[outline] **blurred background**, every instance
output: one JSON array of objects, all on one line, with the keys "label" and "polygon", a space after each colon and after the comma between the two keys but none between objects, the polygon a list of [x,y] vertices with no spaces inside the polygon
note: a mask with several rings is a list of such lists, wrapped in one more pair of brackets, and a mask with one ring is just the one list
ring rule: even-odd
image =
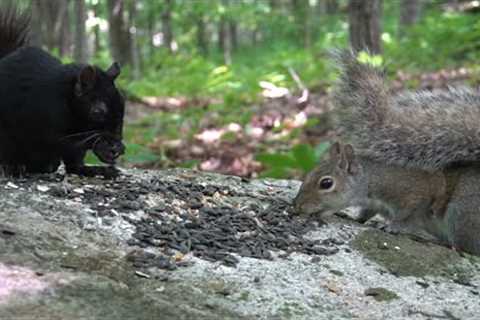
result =
[{"label": "blurred background", "polygon": [[[431,89],[459,84],[478,85],[480,48],[480,1],[440,0],[391,0],[113,0],[25,0],[17,2],[32,8],[33,20],[32,41],[65,61],[90,62],[106,68],[114,60],[122,63],[123,69],[118,84],[128,99],[125,132],[127,153],[121,160],[123,166],[149,168],[187,167],[248,177],[260,176],[298,178],[313,167],[335,135],[330,116],[329,92],[335,81],[335,66],[328,56],[328,49],[352,46],[357,49],[369,49],[374,63],[385,64],[393,91],[418,88]],[[90,154],[89,162],[98,161]]]}]

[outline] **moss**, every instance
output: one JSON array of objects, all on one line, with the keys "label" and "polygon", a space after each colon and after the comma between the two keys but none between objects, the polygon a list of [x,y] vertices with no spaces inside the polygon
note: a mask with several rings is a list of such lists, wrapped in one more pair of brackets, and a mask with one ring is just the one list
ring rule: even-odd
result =
[{"label": "moss", "polygon": [[470,279],[473,270],[458,253],[448,248],[432,244],[415,241],[405,236],[397,235],[393,235],[376,230],[366,230],[357,236],[351,243],[351,247],[363,253],[369,259],[379,264],[384,267],[393,274],[400,276],[410,276],[423,277],[428,275],[437,276],[445,276],[454,280],[461,276],[464,281]]},{"label": "moss", "polygon": [[343,276],[344,274],[344,273],[338,270],[332,269],[330,270],[329,271],[329,272],[335,275],[339,276]]},{"label": "moss", "polygon": [[138,286],[127,286],[113,282],[104,277],[90,276],[81,280],[76,281],[56,290],[54,295],[43,295],[39,301],[32,300],[29,304],[24,301],[20,306],[11,305],[0,309],[0,319],[63,319],[67,320],[82,319],[100,319],[104,320],[129,319],[133,320],[154,319],[181,319],[186,320],[209,319],[242,319],[243,317],[223,309],[220,305],[208,306],[203,296],[195,294],[190,288],[177,286],[173,287],[167,286],[164,293],[153,293],[154,290],[147,291]]},{"label": "moss", "polygon": [[105,253],[100,253],[96,255],[84,256],[79,256],[71,249],[66,255],[62,256],[60,263],[63,268],[72,269],[72,270],[103,275],[112,279],[128,283],[131,274],[135,271],[121,259],[113,254]]},{"label": "moss", "polygon": [[305,314],[304,308],[300,305],[298,303],[292,302],[286,302],[284,305],[279,308],[279,314],[281,319],[297,319],[299,315],[300,316]]},{"label": "moss", "polygon": [[367,296],[371,296],[377,301],[381,302],[394,300],[399,298],[397,294],[394,292],[384,288],[380,287],[372,287],[374,288],[369,288],[365,290],[364,294]]},{"label": "moss", "polygon": [[246,291],[243,291],[240,295],[239,300],[242,301],[247,301],[249,300],[250,292]]}]

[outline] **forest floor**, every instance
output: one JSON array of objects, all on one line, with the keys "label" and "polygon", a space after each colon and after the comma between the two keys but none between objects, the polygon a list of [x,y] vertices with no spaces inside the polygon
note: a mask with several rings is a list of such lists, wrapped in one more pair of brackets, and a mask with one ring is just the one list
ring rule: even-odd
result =
[{"label": "forest floor", "polygon": [[[297,163],[291,153],[293,146],[300,145],[320,146],[315,157],[324,149],[320,143],[334,139],[335,131],[330,116],[332,108],[329,99],[330,88],[325,87],[291,91],[289,89],[267,85],[256,102],[230,106],[228,101],[213,98],[165,97],[145,97],[135,102],[129,102],[127,110],[127,142],[147,146],[139,156],[135,155],[125,161],[124,166],[147,168],[190,167],[202,170],[247,177],[263,176],[298,178],[309,168]],[[466,84],[476,86],[479,82],[478,72],[465,68],[460,68],[429,73],[409,74],[400,71],[396,73],[390,84],[391,90],[395,92],[411,88],[431,90]],[[265,171],[270,164],[277,165],[286,166],[288,170],[274,171]]]}]

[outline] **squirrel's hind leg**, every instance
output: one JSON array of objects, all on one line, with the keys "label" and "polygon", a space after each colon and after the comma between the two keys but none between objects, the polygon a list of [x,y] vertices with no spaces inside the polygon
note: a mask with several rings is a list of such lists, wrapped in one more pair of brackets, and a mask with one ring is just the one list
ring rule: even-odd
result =
[{"label": "squirrel's hind leg", "polygon": [[471,197],[467,197],[460,200],[457,200],[449,205],[445,219],[446,220],[448,236],[451,246],[460,251],[461,251],[480,256],[480,207],[477,199],[472,196]]},{"label": "squirrel's hind leg", "polygon": [[425,225],[432,222],[426,222],[425,215],[425,211],[421,210],[417,211],[408,209],[398,212],[397,217],[401,217],[401,219],[393,219],[388,221],[388,225],[384,229],[384,231],[394,234],[401,234],[406,235],[415,240],[421,242],[425,242],[434,243],[440,245],[444,245],[448,244],[432,229]]}]

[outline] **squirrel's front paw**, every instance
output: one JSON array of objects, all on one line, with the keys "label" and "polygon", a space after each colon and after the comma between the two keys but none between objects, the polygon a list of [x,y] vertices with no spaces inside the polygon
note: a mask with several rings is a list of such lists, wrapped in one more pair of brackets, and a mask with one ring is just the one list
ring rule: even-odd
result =
[{"label": "squirrel's front paw", "polygon": [[101,175],[106,179],[114,179],[120,176],[121,172],[119,169],[114,166],[109,166],[107,167],[102,167],[103,169],[103,171]]},{"label": "squirrel's front paw", "polygon": [[115,179],[120,175],[121,171],[113,166],[82,166],[78,167],[72,168],[67,169],[67,173],[72,174],[76,174],[80,176],[89,177],[101,176],[107,179]]}]

